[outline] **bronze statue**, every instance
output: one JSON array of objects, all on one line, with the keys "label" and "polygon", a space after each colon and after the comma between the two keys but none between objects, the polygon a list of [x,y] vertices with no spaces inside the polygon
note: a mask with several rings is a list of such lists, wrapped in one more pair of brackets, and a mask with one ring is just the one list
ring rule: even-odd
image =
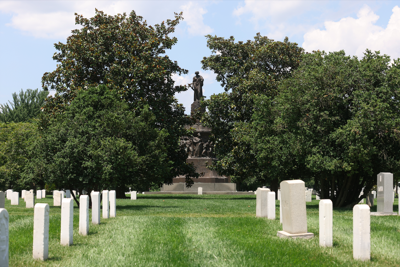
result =
[{"label": "bronze statue", "polygon": [[196,76],[193,78],[193,82],[192,85],[193,85],[192,89],[194,92],[194,101],[200,101],[203,97],[203,93],[202,86],[203,88],[204,79],[203,77],[199,75],[199,71],[197,71],[195,72]]}]

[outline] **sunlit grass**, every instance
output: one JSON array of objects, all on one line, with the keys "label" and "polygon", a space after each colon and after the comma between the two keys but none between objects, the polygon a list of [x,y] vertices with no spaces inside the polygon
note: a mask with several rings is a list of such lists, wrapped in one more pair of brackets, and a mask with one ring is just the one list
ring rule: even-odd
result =
[{"label": "sunlit grass", "polygon": [[[46,262],[32,260],[33,216],[33,209],[26,209],[22,198],[19,206],[11,206],[10,201],[6,199],[6,208],[10,215],[10,251],[10,266],[306,266],[400,266],[400,220],[399,216],[379,217],[371,217],[371,262],[353,261],[352,256],[352,210],[334,210],[333,227],[333,248],[320,248],[318,237],[319,226],[318,215],[318,201],[307,203],[308,223],[308,231],[315,234],[315,238],[310,240],[290,240],[277,238],[277,231],[282,230],[279,220],[279,201],[276,206],[277,220],[270,220],[255,217],[255,195],[138,195],[138,200],[117,200],[117,218],[101,219],[101,225],[90,225],[88,237],[78,235],[79,211],[75,206],[74,213],[74,243],[71,247],[60,246],[60,207],[54,207],[52,197],[36,201],[36,203],[48,203],[50,207],[50,241],[49,258]],[[394,207],[397,213],[397,198]]]}]

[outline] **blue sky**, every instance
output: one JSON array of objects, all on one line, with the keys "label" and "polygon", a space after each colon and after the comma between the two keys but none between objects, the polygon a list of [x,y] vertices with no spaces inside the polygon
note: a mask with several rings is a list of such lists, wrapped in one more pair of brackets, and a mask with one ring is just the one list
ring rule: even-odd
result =
[{"label": "blue sky", "polygon": [[[201,69],[201,61],[204,56],[209,56],[213,53],[207,46],[206,34],[227,38],[234,36],[235,42],[253,40],[257,32],[277,41],[282,41],[287,35],[290,42],[296,42],[307,51],[322,50],[329,52],[343,50],[349,55],[361,57],[366,48],[386,54],[395,59],[400,58],[400,1],[317,1],[303,0],[297,1],[285,0],[275,1],[263,0],[241,1],[229,0],[209,1],[205,0],[189,1],[179,0],[173,1],[141,0],[105,1],[76,1],[70,0],[58,1],[44,0],[8,1],[0,0],[0,105],[12,99],[12,93],[22,90],[41,88],[41,78],[44,73],[54,71],[57,63],[51,58],[56,51],[53,44],[59,42],[66,43],[66,38],[71,35],[71,30],[76,29],[74,12],[93,18],[96,8],[111,16],[120,13],[129,13],[133,10],[152,26],[168,19],[174,19],[174,12],[183,12],[184,20],[179,23],[174,33],[168,37],[178,37],[178,43],[165,53],[173,61],[177,61],[180,67],[190,71],[187,75],[172,75],[176,85],[190,83],[197,70],[205,79],[203,89],[205,97],[224,92],[213,71]],[[193,91],[189,90],[176,95],[178,101],[186,107],[186,113],[190,114],[190,105],[193,100]]]}]

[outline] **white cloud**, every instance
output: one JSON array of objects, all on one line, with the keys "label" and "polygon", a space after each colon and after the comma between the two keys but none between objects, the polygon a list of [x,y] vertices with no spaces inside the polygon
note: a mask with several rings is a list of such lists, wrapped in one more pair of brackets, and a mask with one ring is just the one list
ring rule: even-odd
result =
[{"label": "white cloud", "polygon": [[[283,40],[286,36],[295,35],[307,31],[311,26],[306,23],[298,23],[299,19],[303,19],[300,16],[304,13],[314,9],[318,9],[317,6],[321,6],[326,4],[320,2],[295,0],[287,1],[267,1],[245,0],[245,5],[237,8],[233,11],[233,15],[238,18],[237,24],[241,25],[240,18],[246,14],[251,14],[249,21],[255,25],[255,30],[258,31],[266,29],[268,38],[276,40]],[[297,18],[296,22],[292,21]],[[260,27],[259,24],[263,21]],[[318,12],[322,12],[319,9]]]},{"label": "white cloud", "polygon": [[396,5],[392,10],[393,13],[386,28],[384,28],[374,25],[380,17],[374,13],[370,7],[366,5],[359,10],[356,19],[350,17],[344,18],[337,22],[329,21],[324,22],[325,30],[315,29],[308,32],[304,35],[304,42],[302,46],[306,51],[310,52],[313,50],[324,50],[328,52],[338,51],[343,49],[348,55],[355,55],[362,59],[363,53],[367,48],[373,51],[379,50],[382,54],[386,54],[393,58],[400,58],[400,52],[398,48],[400,45],[400,8]]},{"label": "white cloud", "polygon": [[[0,13],[12,14],[12,19],[7,25],[37,38],[46,38],[65,39],[71,35],[71,30],[82,27],[79,25],[75,25],[75,19],[74,12],[89,18],[95,16],[95,8],[104,12],[108,15],[113,15],[125,13],[129,15],[132,10],[135,10],[136,14],[143,17],[143,21],[146,20],[148,25],[158,24],[168,19],[175,20],[174,12],[183,11],[184,20],[187,24],[189,33],[193,35],[204,35],[213,31],[210,27],[204,24],[202,15],[208,12],[202,8],[203,3],[196,3],[190,2],[182,7],[182,2],[177,1],[93,1],[0,1]],[[179,23],[175,33],[182,32],[179,28],[183,26]]]},{"label": "white cloud", "polygon": [[207,11],[200,6],[199,3],[195,2],[190,2],[187,4],[180,7],[183,9],[183,14],[186,14],[183,21],[186,22],[189,27],[188,32],[192,35],[204,35],[209,34],[213,32],[212,28],[204,24],[203,19],[203,14],[207,14]]}]

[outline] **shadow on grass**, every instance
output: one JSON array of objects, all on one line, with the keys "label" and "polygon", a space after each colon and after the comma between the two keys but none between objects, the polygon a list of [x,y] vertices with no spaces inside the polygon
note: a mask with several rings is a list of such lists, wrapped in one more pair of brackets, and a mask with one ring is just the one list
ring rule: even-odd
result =
[{"label": "shadow on grass", "polygon": [[53,257],[49,257],[45,260],[48,261],[61,261],[62,259],[62,257],[56,256],[51,256]]},{"label": "shadow on grass", "polygon": [[188,195],[184,196],[174,195],[157,195],[159,196],[153,195],[155,196],[141,196],[137,198],[140,199],[192,199],[211,200],[219,199],[228,200],[251,200],[255,200],[255,199],[254,195],[253,197],[233,197],[229,198],[225,197],[203,197],[208,195],[202,195],[202,197],[200,197],[197,195],[192,196]]},{"label": "shadow on grass", "polygon": [[118,210],[142,210],[150,208],[182,208],[179,206],[159,206],[141,205],[120,205],[119,207],[118,205]]}]

